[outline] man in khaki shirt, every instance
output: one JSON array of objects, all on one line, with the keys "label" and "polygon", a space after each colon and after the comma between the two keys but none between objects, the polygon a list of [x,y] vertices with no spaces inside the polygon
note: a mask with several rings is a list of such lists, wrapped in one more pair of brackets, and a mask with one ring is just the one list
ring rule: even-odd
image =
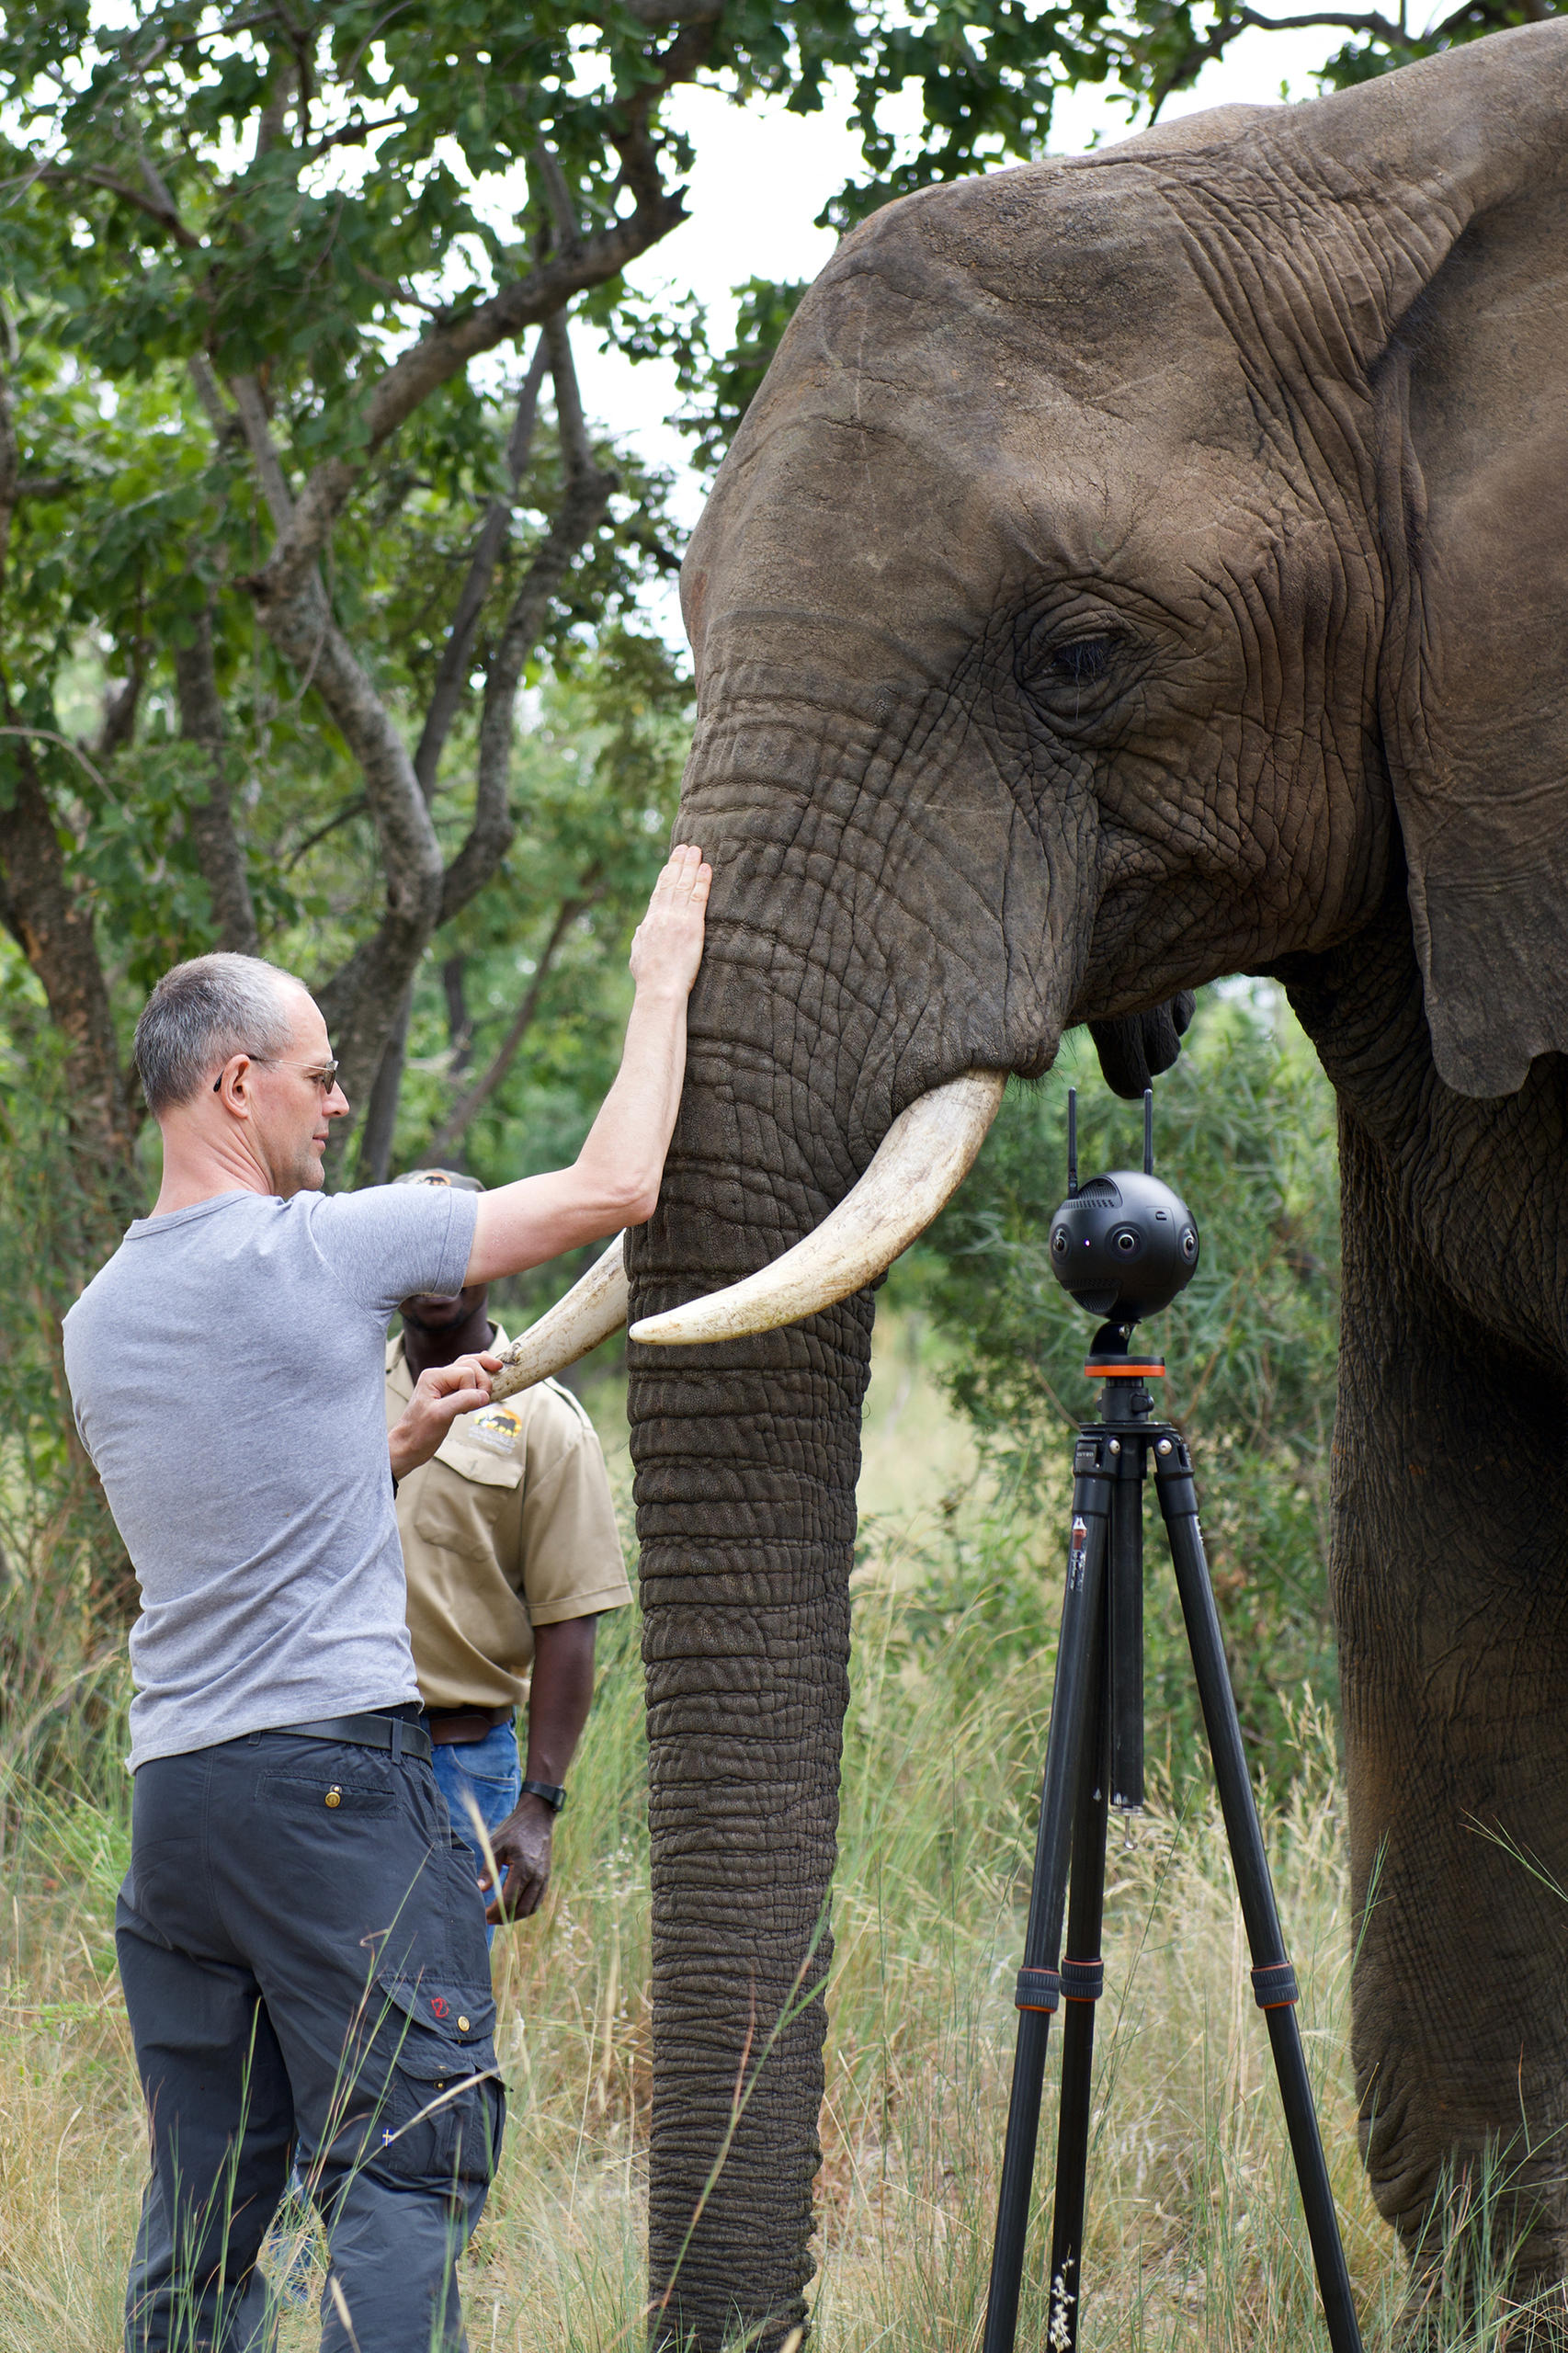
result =
[{"label": "man in khaki shirt", "polygon": [[[566,1772],[591,1704],[597,1616],[631,1600],[601,1448],[585,1411],[559,1383],[549,1381],[454,1420],[434,1457],[401,1479],[395,1505],[407,1578],[409,1631],[437,1773],[456,1834],[471,1846],[479,1887],[491,1886],[471,1807],[478,1806],[504,1885],[489,1894],[488,1924],[535,1912],[548,1884],[554,1816],[563,1800]],[[505,1347],[507,1336],[490,1322],[483,1288],[403,1302],[403,1332],[387,1346],[386,1412],[389,1429],[400,1419],[420,1373],[472,1352]],[[395,1181],[483,1190],[474,1177],[434,1168],[412,1172]],[[520,1765],[513,1713],[528,1700],[526,1769]]]}]

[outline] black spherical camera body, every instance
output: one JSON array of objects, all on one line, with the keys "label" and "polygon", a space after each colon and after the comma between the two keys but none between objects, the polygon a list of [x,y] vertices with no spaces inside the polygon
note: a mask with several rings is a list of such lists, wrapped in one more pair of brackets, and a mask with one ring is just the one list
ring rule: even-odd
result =
[{"label": "black spherical camera body", "polygon": [[1053,1273],[1078,1305],[1096,1316],[1128,1325],[1165,1309],[1186,1287],[1199,1265],[1199,1243],[1196,1223],[1183,1200],[1167,1186],[1148,1173],[1119,1170],[1093,1178],[1072,1193],[1056,1212],[1050,1228],[1049,1245]]}]

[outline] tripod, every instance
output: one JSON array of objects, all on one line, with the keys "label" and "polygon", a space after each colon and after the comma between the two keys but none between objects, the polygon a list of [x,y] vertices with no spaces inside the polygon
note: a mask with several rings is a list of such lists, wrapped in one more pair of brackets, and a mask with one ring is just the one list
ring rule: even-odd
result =
[{"label": "tripod", "polygon": [[[1142,1803],[1142,1484],[1151,1461],[1168,1541],[1251,1954],[1255,1997],[1265,2012],[1332,2352],[1361,2353],[1361,2342],[1296,2018],[1297,1984],[1285,1950],[1203,1549],[1188,1449],[1175,1427],[1152,1419],[1153,1400],[1142,1380],[1165,1372],[1159,1358],[1129,1355],[1127,1326],[1107,1324],[1097,1335],[1085,1371],[1104,1378],[1100,1419],[1081,1424],[1075,1442],[1070,1545],[1024,1959],[1015,1993],[1019,2019],[983,2353],[1010,2353],[1015,2341],[1050,2018],[1065,2002],[1047,2346],[1051,2353],[1073,2353],[1078,2337],[1095,2011],[1105,1980],[1099,1957],[1108,1806],[1131,1812]],[[1072,1847],[1066,1956],[1061,1956]]]}]

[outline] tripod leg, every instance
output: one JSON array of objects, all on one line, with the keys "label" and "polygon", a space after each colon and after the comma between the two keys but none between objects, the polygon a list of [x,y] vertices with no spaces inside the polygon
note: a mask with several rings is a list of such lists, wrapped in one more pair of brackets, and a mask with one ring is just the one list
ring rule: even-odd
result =
[{"label": "tripod leg", "polygon": [[1050,2018],[1059,1997],[1058,1959],[1065,1899],[1069,1840],[1103,1620],[1103,1580],[1110,1483],[1100,1468],[1100,1441],[1082,1437],[1075,1449],[1073,1527],[1051,1715],[1024,1959],[1016,1996],[1019,2016],[983,2353],[1011,2353],[1016,2335]]},{"label": "tripod leg", "polygon": [[1122,1434],[1115,1461],[1119,1475],[1113,1492],[1108,1552],[1108,1635],[1110,1666],[1110,1803],[1120,1812],[1141,1812],[1144,1802],[1143,1602],[1142,1548],[1143,1448],[1130,1433]]},{"label": "tripod leg", "polygon": [[1287,1958],[1199,1529],[1189,1454],[1183,1439],[1168,1432],[1153,1447],[1156,1486],[1166,1529],[1251,1955],[1255,1995],[1266,2016],[1331,2347],[1335,2353],[1361,2353],[1361,2341],[1296,2017],[1297,1984]]},{"label": "tripod leg", "polygon": [[[1093,1738],[1086,1749],[1073,1836],[1066,1946],[1060,1973],[1064,2007],[1058,2143],[1050,2271],[1051,2306],[1047,2341],[1053,2353],[1075,2353],[1083,2293],[1083,2249],[1096,2010],[1105,1978],[1100,1948],[1104,1897],[1110,1758],[1108,1643],[1102,1663]],[[1107,1628],[1114,1612],[1115,1560],[1108,1586]]]}]

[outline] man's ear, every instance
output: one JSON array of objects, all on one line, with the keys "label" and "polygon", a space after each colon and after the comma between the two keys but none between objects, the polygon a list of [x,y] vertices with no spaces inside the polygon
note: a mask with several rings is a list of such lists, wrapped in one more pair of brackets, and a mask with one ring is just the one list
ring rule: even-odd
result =
[{"label": "man's ear", "polygon": [[1568,1051],[1568,23],[1555,21],[1490,37],[1301,110],[1294,121],[1258,131],[1334,198],[1345,230],[1332,328],[1349,344],[1350,374],[1371,392],[1379,536],[1389,597],[1379,690],[1383,748],[1404,840],[1415,937],[1437,1073],[1455,1090],[1483,1097],[1515,1091],[1540,1053]]}]

